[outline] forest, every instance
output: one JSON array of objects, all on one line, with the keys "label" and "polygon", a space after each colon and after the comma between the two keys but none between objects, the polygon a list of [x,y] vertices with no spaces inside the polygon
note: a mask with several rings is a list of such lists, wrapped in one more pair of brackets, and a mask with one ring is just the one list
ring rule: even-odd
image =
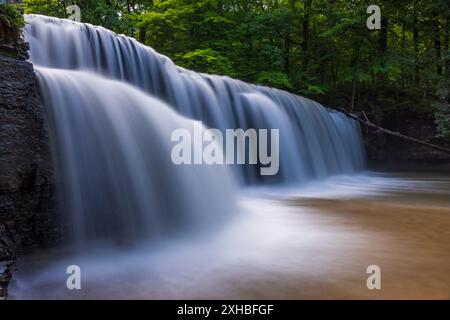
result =
[{"label": "forest", "polygon": [[0,300],[59,299],[171,299],[262,299],[348,300],[353,299],[449,299],[450,277],[450,0],[152,0],[0,0]]},{"label": "forest", "polygon": [[200,72],[224,75],[250,82],[279,88],[311,98],[331,107],[343,107],[350,111],[366,111],[376,123],[389,127],[405,121],[423,121],[436,124],[437,138],[449,139],[450,133],[449,107],[450,65],[449,37],[450,23],[450,3],[445,0],[426,1],[422,0],[376,1],[381,10],[381,30],[369,30],[366,25],[368,7],[374,1],[358,0],[346,1],[322,0],[160,0],[94,1],[24,0],[25,12],[61,17],[67,17],[66,6],[76,3],[81,9],[81,21],[98,25],[135,38],[174,60],[178,65]]}]

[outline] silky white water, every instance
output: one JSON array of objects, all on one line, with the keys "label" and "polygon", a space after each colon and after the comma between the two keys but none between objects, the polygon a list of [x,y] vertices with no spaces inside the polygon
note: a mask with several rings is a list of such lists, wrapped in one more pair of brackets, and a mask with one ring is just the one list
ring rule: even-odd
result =
[{"label": "silky white water", "polygon": [[40,89],[46,101],[57,163],[57,174],[62,186],[61,203],[66,221],[77,242],[85,242],[92,238],[116,242],[162,236],[168,232],[199,226],[211,226],[213,222],[219,224],[221,220],[230,214],[234,206],[234,179],[224,166],[175,166],[171,160],[171,147],[169,138],[173,130],[183,128],[193,132],[194,122],[179,115],[162,102],[127,84],[103,78],[89,72],[52,69],[36,67]]},{"label": "silky white water", "polygon": [[[51,253],[49,260],[17,276],[12,296],[18,298],[28,297],[65,298],[90,297],[146,298],[153,297],[213,297],[214,284],[225,286],[226,279],[241,272],[240,267],[277,272],[286,275],[295,273],[302,260],[313,253],[318,244],[338,240],[367,239],[346,231],[335,234],[316,230],[308,218],[273,199],[307,188],[333,192],[337,184],[320,182],[335,176],[346,179],[359,173],[366,165],[360,129],[356,122],[311,100],[276,89],[252,85],[226,77],[200,74],[177,67],[171,60],[130,38],[115,34],[103,28],[59,19],[33,15],[26,18],[25,36],[31,47],[31,60],[37,73],[40,92],[45,105],[55,161],[59,209],[70,247],[74,244],[83,250],[83,255],[64,249],[62,255]],[[221,129],[280,129],[280,170],[277,176],[262,177],[258,165],[210,166],[205,165],[177,166],[171,161],[171,132],[182,127],[192,132],[195,121],[201,121],[205,127]],[[80,264],[86,277],[87,288],[81,293],[65,292],[65,264]],[[195,292],[196,279],[208,290]],[[323,257],[323,274],[331,269],[324,266],[331,258]],[[292,253],[302,248],[311,248],[298,255]],[[116,278],[120,283],[120,289],[113,285]],[[38,287],[48,288],[40,293]]]},{"label": "silky white water", "polygon": [[[262,183],[299,184],[336,174],[353,174],[364,168],[364,155],[359,128],[355,122],[310,100],[278,90],[251,85],[225,77],[198,74],[175,66],[169,59],[127,37],[118,35],[102,28],[60,19],[32,15],[26,17],[25,36],[31,47],[31,59],[37,71],[40,90],[46,106],[56,162],[61,209],[74,239],[80,243],[93,238],[116,242],[127,242],[132,239],[154,237],[196,225],[209,226],[213,220],[216,224],[233,211],[235,184],[257,185]],[[192,129],[194,122],[186,118],[202,121],[205,126],[221,129],[280,129],[280,171],[275,177],[262,177],[257,165],[223,166],[176,166],[170,161],[171,133],[178,128]]]},{"label": "silky white water", "polygon": [[[68,252],[64,249],[40,251],[19,261],[10,289],[10,298],[16,299],[332,299],[391,298],[395,299],[448,298],[450,265],[449,261],[450,229],[450,176],[422,174],[391,176],[369,173],[363,175],[335,177],[326,181],[325,185],[313,184],[306,188],[284,190],[281,195],[278,188],[266,188],[254,192],[250,190],[240,197],[238,209],[240,214],[210,235],[203,235],[151,245],[147,244],[132,248],[126,247],[97,246],[81,255]],[[366,286],[366,268],[375,263],[382,268],[382,290],[368,290]],[[70,265],[78,265],[81,269],[82,290],[67,290],[65,269]]]},{"label": "silky white water", "polygon": [[311,100],[279,90],[252,85],[226,77],[199,74],[178,67],[166,57],[128,37],[117,35],[103,28],[60,19],[38,16],[27,16],[27,25],[25,35],[31,46],[31,60],[35,65],[68,70],[88,70],[103,76],[129,83],[166,102],[181,114],[192,119],[200,120],[208,127],[222,129],[280,129],[280,173],[275,177],[262,177],[255,166],[235,166],[237,180],[246,184],[257,184],[263,182],[299,183],[336,174],[352,174],[364,168],[364,152],[358,124],[344,115],[327,109]]}]

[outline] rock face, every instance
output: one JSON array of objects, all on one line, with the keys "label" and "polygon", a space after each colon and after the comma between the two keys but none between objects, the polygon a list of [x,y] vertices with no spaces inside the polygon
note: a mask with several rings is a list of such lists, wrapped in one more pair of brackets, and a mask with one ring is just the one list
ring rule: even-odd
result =
[{"label": "rock face", "polygon": [[31,63],[10,58],[0,56],[0,262],[4,261],[13,260],[15,255],[23,248],[42,246],[53,242],[58,238],[58,233],[54,208],[54,191],[53,174],[49,140],[44,123],[44,111],[37,94],[35,74]]},{"label": "rock face", "polygon": [[0,300],[5,300],[7,297],[7,291],[9,283],[12,277],[13,261],[3,261],[5,262],[0,262]]}]

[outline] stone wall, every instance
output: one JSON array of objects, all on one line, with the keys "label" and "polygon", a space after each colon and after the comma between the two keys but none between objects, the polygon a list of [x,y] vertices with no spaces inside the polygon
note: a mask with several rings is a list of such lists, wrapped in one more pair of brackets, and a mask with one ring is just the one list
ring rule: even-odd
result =
[{"label": "stone wall", "polygon": [[11,58],[0,56],[0,261],[12,260],[21,249],[26,248],[46,245],[53,242],[58,238],[57,221],[54,209],[54,190],[52,163],[50,152],[50,144],[44,121],[44,110],[37,94],[36,79],[32,64]]}]

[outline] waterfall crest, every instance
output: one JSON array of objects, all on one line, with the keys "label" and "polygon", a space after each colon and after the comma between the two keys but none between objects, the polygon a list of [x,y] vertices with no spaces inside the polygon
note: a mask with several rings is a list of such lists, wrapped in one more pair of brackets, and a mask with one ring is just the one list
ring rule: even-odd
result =
[{"label": "waterfall crest", "polygon": [[[234,182],[236,178],[243,185],[266,183],[298,184],[336,174],[350,174],[364,168],[364,154],[359,127],[357,123],[308,99],[279,90],[249,84],[226,77],[200,74],[178,67],[169,59],[132,39],[92,25],[41,16],[26,16],[25,36],[31,47],[30,59],[37,71],[40,90],[47,109],[49,126],[51,130],[57,167],[57,176],[62,186],[60,192],[62,207],[73,229],[73,237],[82,244],[92,239],[120,241],[163,235],[170,231],[203,225],[209,226],[228,216],[234,207]],[[263,177],[255,165],[225,166],[175,166],[171,160],[171,134],[175,129],[186,128],[191,132],[199,119],[205,126],[220,129],[278,129],[280,133],[280,170],[277,176]]]},{"label": "waterfall crest", "polygon": [[256,184],[261,182],[296,183],[338,174],[351,174],[364,168],[365,159],[359,125],[341,114],[325,108],[319,104],[308,99],[275,89],[248,84],[228,77],[200,74],[178,67],[168,58],[128,37],[116,34],[103,28],[71,21],[35,15],[28,15],[25,36],[31,47],[31,61],[38,65],[52,68],[89,70],[107,77],[127,82],[163,100],[184,116],[201,121],[207,126],[224,130],[228,128],[280,129],[280,173],[275,177],[261,177],[256,169],[242,166],[235,168],[237,178],[246,184]]}]

